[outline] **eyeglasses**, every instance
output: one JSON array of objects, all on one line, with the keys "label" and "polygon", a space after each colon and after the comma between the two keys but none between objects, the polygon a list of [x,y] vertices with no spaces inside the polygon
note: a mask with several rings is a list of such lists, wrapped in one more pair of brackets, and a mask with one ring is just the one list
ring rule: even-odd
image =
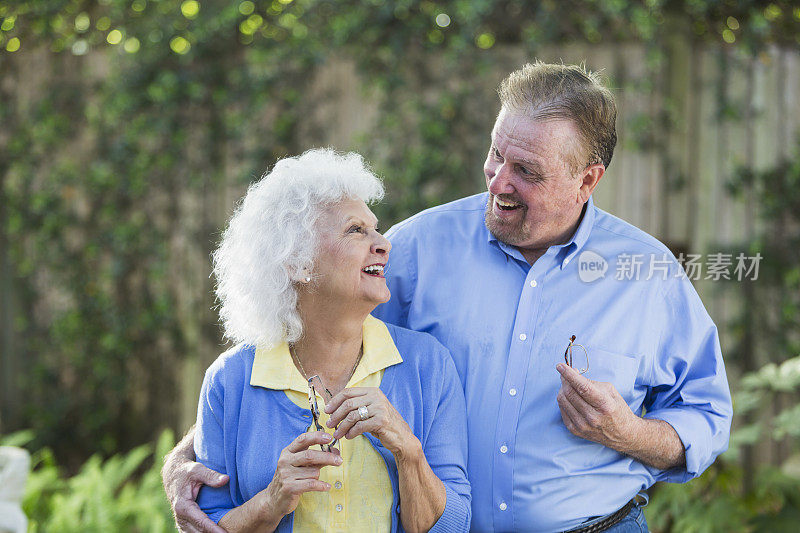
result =
[{"label": "eyeglasses", "polygon": [[572,352],[574,348],[578,348],[582,349],[584,354],[586,365],[584,368],[575,369],[580,373],[578,374],[583,374],[588,371],[589,368],[588,353],[585,347],[579,344],[575,344],[576,336],[572,335],[569,342],[564,354],[564,358],[567,365],[573,368],[575,368],[573,365],[573,356]]},{"label": "eyeglasses", "polygon": [[[317,431],[325,431],[325,429],[319,421],[320,416],[320,412],[317,401],[317,394],[314,382],[317,382],[320,389],[325,391],[326,395],[325,397],[326,401],[330,401],[332,398],[332,393],[322,383],[321,379],[317,374],[308,378],[309,394],[309,402],[314,426]],[[333,439],[331,443],[327,444],[320,444],[321,449],[324,451],[331,452],[333,447],[337,445],[339,439]],[[335,432],[338,427],[338,425],[333,428]]]}]

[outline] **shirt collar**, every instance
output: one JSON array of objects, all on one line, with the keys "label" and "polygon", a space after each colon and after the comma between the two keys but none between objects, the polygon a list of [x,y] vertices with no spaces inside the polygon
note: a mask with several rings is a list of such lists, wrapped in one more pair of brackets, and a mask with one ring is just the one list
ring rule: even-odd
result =
[{"label": "shirt collar", "polygon": [[596,209],[591,195],[585,205],[585,209],[581,220],[577,229],[568,243],[561,246],[568,247],[568,252],[561,264],[563,269],[584,246],[586,243],[592,230],[596,215]]},{"label": "shirt collar", "polygon": [[[279,390],[292,390],[302,393],[308,393],[308,384],[293,363],[286,341],[271,348],[260,347],[256,348],[250,385]],[[370,375],[393,365],[401,363],[402,359],[385,324],[369,314],[363,325],[363,344],[364,352],[360,363],[346,386],[351,387]]]},{"label": "shirt collar", "polygon": [[[587,241],[592,229],[596,213],[596,209],[591,195],[585,205],[585,209],[578,227],[570,239],[565,243],[550,248],[567,249],[568,251],[561,264],[562,270],[583,247]],[[501,242],[490,232],[486,228],[487,241],[497,246],[509,255],[523,261],[524,259],[520,252],[514,247]]]}]

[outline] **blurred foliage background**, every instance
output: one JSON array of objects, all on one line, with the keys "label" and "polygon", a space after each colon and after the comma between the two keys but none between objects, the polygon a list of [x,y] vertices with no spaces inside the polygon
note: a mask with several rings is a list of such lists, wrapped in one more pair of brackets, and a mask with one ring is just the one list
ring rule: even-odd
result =
[{"label": "blurred foliage background", "polygon": [[386,180],[388,200],[376,209],[385,227],[426,207],[482,190],[481,166],[497,105],[494,88],[509,71],[536,57],[586,63],[604,72],[620,98],[620,148],[596,195],[598,204],[655,234],[678,252],[742,251],[763,256],[759,281],[699,282],[697,287],[720,327],[738,414],[731,449],[703,476],[687,485],[655,486],[647,513],[654,531],[794,531],[800,520],[800,402],[800,145],[796,140],[800,117],[800,8],[790,2],[703,0],[445,1],[199,0],[0,0],[0,429],[6,440],[33,450],[35,469],[25,504],[34,531],[169,530],[170,513],[158,488],[159,461],[174,440],[167,428],[182,432],[192,422],[203,369],[223,348],[215,317],[209,257],[237,197],[277,159],[321,144],[360,151]]}]

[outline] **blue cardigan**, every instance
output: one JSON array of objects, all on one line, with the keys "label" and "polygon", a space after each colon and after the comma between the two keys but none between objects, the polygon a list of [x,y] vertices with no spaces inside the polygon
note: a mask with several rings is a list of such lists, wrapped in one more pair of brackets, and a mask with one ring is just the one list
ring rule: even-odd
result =
[{"label": "blue cardigan", "polygon": [[[283,391],[251,386],[250,381],[255,352],[254,346],[240,345],[222,354],[206,371],[199,402],[195,442],[196,459],[211,469],[231,476],[229,484],[221,488],[201,487],[197,503],[216,523],[230,510],[245,503],[271,482],[280,452],[300,434],[306,431],[310,423],[310,411],[294,404]],[[471,515],[470,486],[466,476],[467,441],[465,403],[462,387],[449,352],[433,336],[385,324],[404,362],[386,368],[380,388],[408,424],[421,443],[429,465],[446,487],[446,508],[431,531],[454,532],[469,530]],[[401,524],[397,465],[393,456],[375,437],[367,432],[366,437],[385,460],[393,490],[392,532],[404,531]],[[282,519],[276,531],[289,533],[293,527],[293,512]]]}]

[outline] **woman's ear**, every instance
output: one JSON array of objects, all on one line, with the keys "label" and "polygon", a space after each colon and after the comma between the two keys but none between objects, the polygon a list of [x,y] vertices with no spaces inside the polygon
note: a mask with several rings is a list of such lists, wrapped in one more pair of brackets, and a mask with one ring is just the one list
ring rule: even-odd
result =
[{"label": "woman's ear", "polygon": [[309,284],[312,280],[311,272],[309,268],[302,268],[297,273],[297,277],[296,281],[303,284]]}]

